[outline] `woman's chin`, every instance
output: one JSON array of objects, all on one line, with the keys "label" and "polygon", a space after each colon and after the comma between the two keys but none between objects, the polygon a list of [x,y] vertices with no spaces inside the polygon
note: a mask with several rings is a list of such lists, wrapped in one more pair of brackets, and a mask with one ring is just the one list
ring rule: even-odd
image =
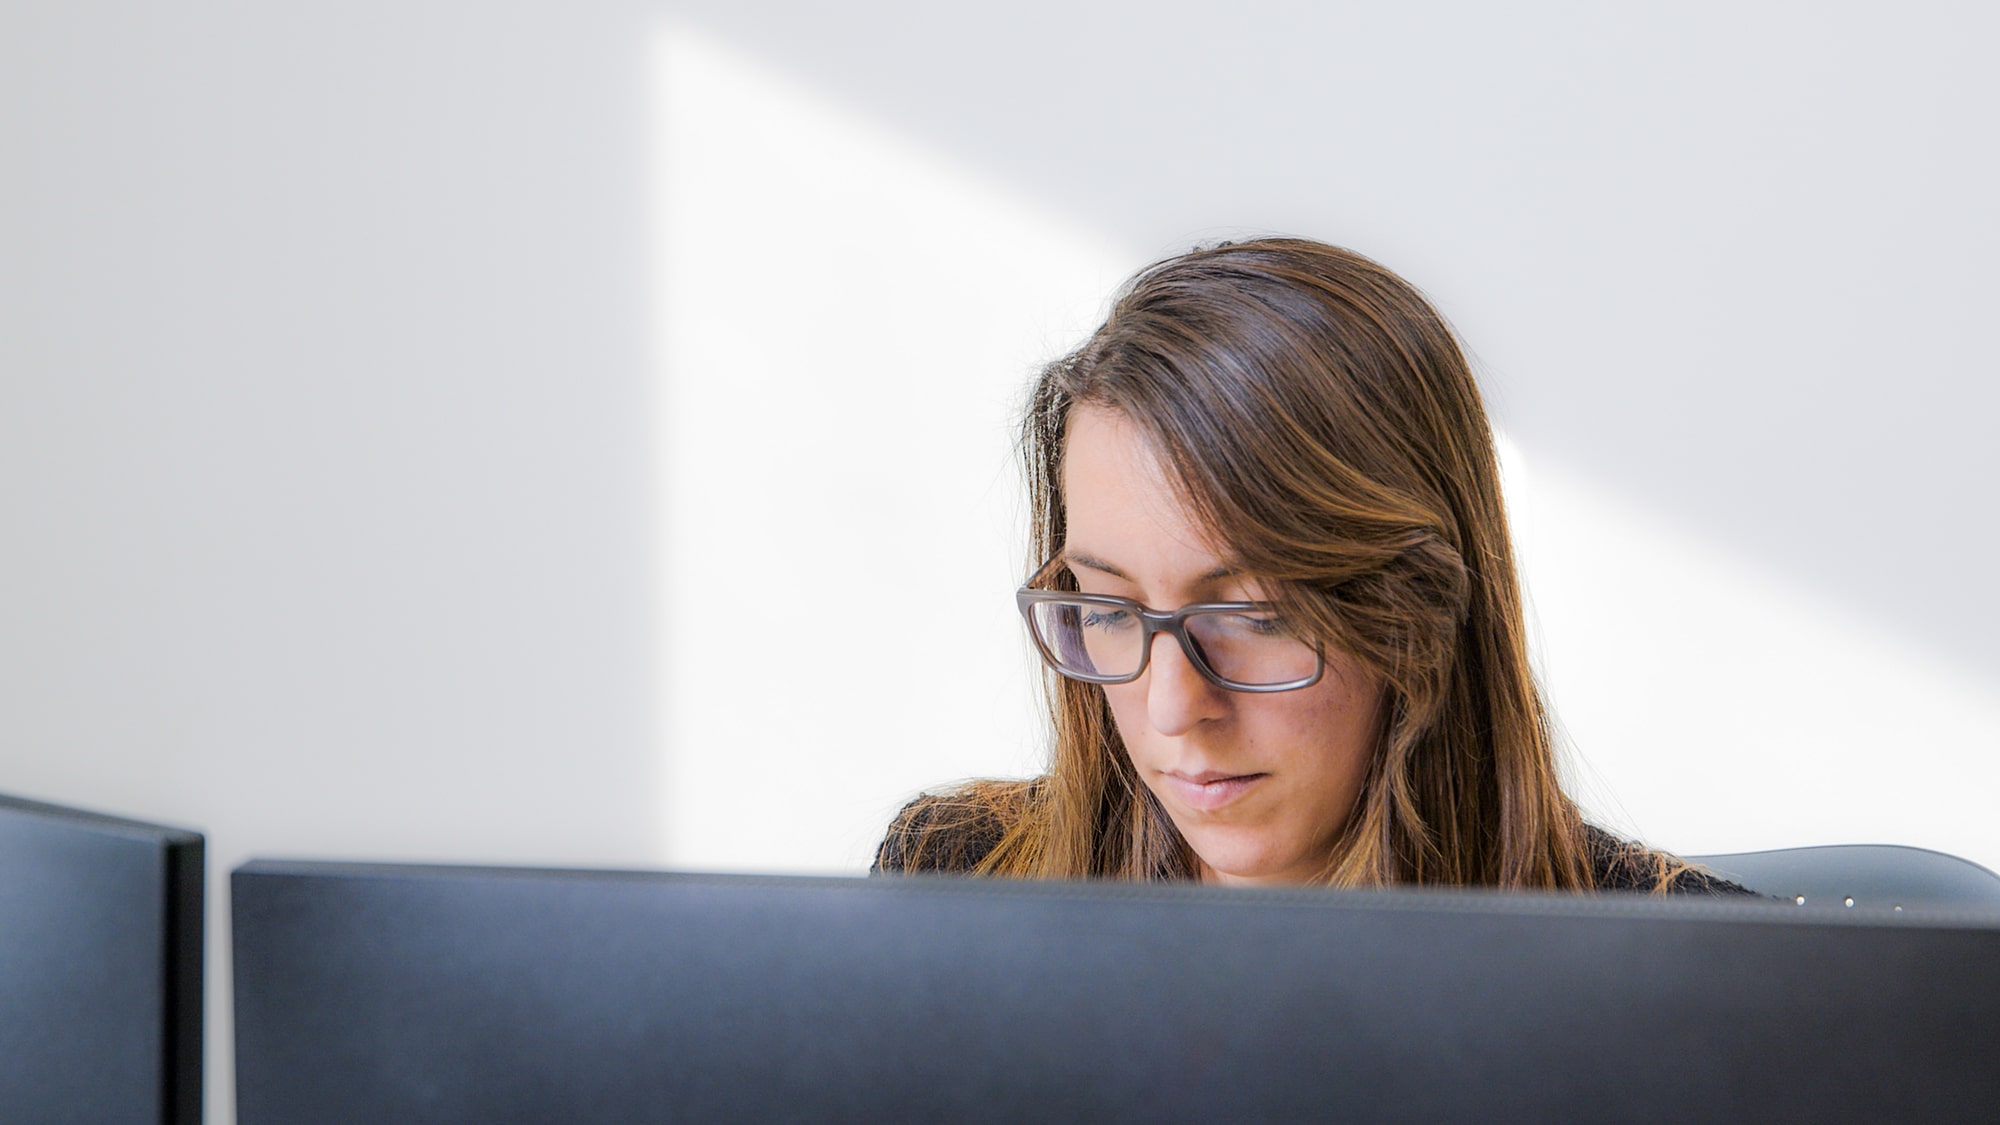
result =
[{"label": "woman's chin", "polygon": [[1204,880],[1228,884],[1293,884],[1306,882],[1316,870],[1316,865],[1305,862],[1303,857],[1272,847],[1268,841],[1212,838],[1216,834],[1202,834],[1211,838],[1190,837],[1190,843],[1202,865]]}]

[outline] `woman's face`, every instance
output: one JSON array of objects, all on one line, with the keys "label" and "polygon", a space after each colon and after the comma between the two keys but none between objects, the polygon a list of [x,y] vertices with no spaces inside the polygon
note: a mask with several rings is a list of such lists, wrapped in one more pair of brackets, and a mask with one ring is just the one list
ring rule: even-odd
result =
[{"label": "woman's face", "polygon": [[[1204,882],[1300,883],[1320,870],[1355,803],[1369,766],[1381,693],[1379,681],[1338,651],[1328,650],[1323,679],[1308,688],[1265,694],[1233,692],[1210,683],[1196,671],[1173,636],[1156,634],[1147,670],[1134,682],[1102,687],[1133,765],[1200,858]],[[1256,579],[1232,571],[1230,554],[1185,512],[1150,447],[1122,413],[1084,405],[1071,413],[1062,471],[1067,523],[1066,562],[1084,592],[1128,597],[1156,610],[1172,610],[1193,602],[1264,600]]]}]

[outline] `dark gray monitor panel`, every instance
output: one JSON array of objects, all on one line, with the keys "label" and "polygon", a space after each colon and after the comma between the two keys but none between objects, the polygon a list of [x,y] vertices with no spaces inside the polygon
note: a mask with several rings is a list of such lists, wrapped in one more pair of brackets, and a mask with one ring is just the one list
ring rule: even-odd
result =
[{"label": "dark gray monitor panel", "polygon": [[8,797],[0,797],[0,1120],[30,1122],[160,1122],[199,1125],[202,1110],[203,838],[197,833]]},{"label": "dark gray monitor panel", "polygon": [[906,878],[863,880],[254,862],[233,874],[238,1105],[242,1123],[739,1120],[2000,1120],[2000,916],[1803,910],[1772,902],[1400,891],[1343,892]]}]

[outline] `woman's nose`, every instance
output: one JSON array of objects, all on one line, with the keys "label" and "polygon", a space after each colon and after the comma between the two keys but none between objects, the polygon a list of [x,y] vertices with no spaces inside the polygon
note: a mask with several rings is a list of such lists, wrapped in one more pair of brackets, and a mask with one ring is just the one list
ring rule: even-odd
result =
[{"label": "woman's nose", "polygon": [[1164,735],[1175,736],[1186,732],[1202,721],[1219,716],[1227,706],[1224,690],[1207,680],[1194,666],[1176,638],[1167,632],[1153,637],[1153,649],[1146,674],[1148,717],[1154,729]]}]

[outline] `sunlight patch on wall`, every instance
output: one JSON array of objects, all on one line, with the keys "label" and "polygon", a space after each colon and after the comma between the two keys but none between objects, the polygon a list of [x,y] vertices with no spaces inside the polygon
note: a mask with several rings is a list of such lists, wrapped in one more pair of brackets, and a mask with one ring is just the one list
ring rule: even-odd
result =
[{"label": "sunlight patch on wall", "polygon": [[1133,260],[705,35],[670,26],[656,50],[657,267],[663,658],[663,863],[705,870],[861,871],[891,814],[916,790],[961,777],[1039,773],[1043,738],[1033,702],[1032,662],[1010,596],[1024,574],[1025,520],[1012,450],[1014,416],[1033,370],[1086,336]]},{"label": "sunlight patch on wall", "polygon": [[1712,853],[1837,843],[1893,843],[1936,848],[2000,870],[2000,820],[1991,815],[1992,795],[2000,790],[2000,693],[1785,582],[1652,517],[1559,466],[1527,455],[1501,439],[1507,497],[1546,689],[1573,748],[1575,793],[1599,822],[1679,852]]}]

